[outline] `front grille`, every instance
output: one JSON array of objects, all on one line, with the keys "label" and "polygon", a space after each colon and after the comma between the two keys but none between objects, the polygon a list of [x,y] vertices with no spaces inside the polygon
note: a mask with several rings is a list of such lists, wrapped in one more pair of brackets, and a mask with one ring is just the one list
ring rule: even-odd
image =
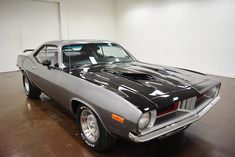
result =
[{"label": "front grille", "polygon": [[175,111],[177,110],[179,102],[177,102],[173,104],[162,108],[158,110],[158,116],[164,115]]},{"label": "front grille", "polygon": [[193,98],[186,99],[179,102],[179,108],[183,110],[194,110],[195,109],[195,105],[196,103],[197,97],[191,97]]},{"label": "front grille", "polygon": [[200,95],[198,96],[192,97],[187,99],[176,102],[175,103],[164,107],[160,109],[158,109],[158,114],[157,112],[158,117],[164,116],[171,113],[176,112],[174,111],[190,112],[195,109],[196,109],[201,106],[201,103],[202,105],[204,101],[209,99],[202,95]]},{"label": "front grille", "polygon": [[200,107],[202,104],[205,104],[203,103],[207,101],[211,98],[206,97],[208,96],[203,95],[198,97],[196,102],[195,107],[196,108]]}]

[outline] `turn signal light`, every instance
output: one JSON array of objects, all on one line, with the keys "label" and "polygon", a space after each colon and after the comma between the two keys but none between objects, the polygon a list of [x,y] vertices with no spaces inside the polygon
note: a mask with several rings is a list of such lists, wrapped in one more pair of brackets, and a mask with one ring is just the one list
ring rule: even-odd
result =
[{"label": "turn signal light", "polygon": [[124,123],[125,119],[115,114],[112,114],[112,119],[113,119],[120,123]]}]

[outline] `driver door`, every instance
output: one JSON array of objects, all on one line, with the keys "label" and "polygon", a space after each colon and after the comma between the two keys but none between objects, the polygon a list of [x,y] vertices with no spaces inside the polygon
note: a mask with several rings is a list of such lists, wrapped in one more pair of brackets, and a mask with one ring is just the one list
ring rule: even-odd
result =
[{"label": "driver door", "polygon": [[[59,80],[58,79],[61,72],[62,72],[58,64],[58,47],[54,45],[45,45],[41,47],[34,55],[36,61],[35,66],[33,70],[33,74],[31,77],[35,85],[40,89],[47,94],[52,97],[55,97],[55,94],[58,89]],[[50,65],[46,66],[41,63],[46,60],[51,62],[51,64]]]}]

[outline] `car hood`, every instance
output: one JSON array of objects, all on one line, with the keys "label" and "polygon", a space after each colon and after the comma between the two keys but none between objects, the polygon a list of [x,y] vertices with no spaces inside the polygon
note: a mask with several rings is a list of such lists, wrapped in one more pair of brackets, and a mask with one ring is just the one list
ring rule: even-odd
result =
[{"label": "car hood", "polygon": [[71,71],[73,75],[84,79],[104,87],[111,91],[115,92],[129,101],[135,105],[139,108],[143,109],[151,107],[152,108],[154,107],[161,108],[165,106],[165,104],[169,104],[176,100],[184,99],[201,93],[208,84],[203,84],[203,83],[211,80],[204,74],[183,69],[169,67],[149,64],[144,63],[140,62],[126,62],[128,63],[123,63],[101,64],[84,66]]}]

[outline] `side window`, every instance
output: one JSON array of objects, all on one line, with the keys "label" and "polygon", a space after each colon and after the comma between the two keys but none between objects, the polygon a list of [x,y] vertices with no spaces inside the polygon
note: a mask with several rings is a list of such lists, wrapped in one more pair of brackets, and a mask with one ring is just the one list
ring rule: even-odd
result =
[{"label": "side window", "polygon": [[46,56],[47,60],[50,60],[51,62],[51,66],[54,67],[58,67],[58,50],[56,46],[54,46],[48,45],[50,46],[46,46]]},{"label": "side window", "polygon": [[43,60],[46,60],[46,52],[45,54],[46,50],[46,46],[43,46],[36,55],[37,56],[35,56],[39,63],[42,63]]},{"label": "side window", "polygon": [[42,47],[36,55],[37,56],[35,56],[39,63],[42,63],[44,59],[45,60],[49,60],[51,61],[51,65],[52,67],[56,67],[60,66],[58,64],[58,50],[57,46],[51,45],[44,45],[46,46]]},{"label": "side window", "polygon": [[99,46],[99,48],[97,52],[99,54],[106,57],[112,57],[110,56],[115,57],[122,58],[127,57],[126,53],[122,49],[115,45],[103,45]]},{"label": "side window", "polygon": [[102,46],[103,52],[104,50],[104,55],[107,56],[111,56],[118,57],[122,58],[123,56],[123,58],[126,57],[126,53],[124,53],[124,51],[118,47],[117,46],[113,46],[105,45],[106,46]]}]

